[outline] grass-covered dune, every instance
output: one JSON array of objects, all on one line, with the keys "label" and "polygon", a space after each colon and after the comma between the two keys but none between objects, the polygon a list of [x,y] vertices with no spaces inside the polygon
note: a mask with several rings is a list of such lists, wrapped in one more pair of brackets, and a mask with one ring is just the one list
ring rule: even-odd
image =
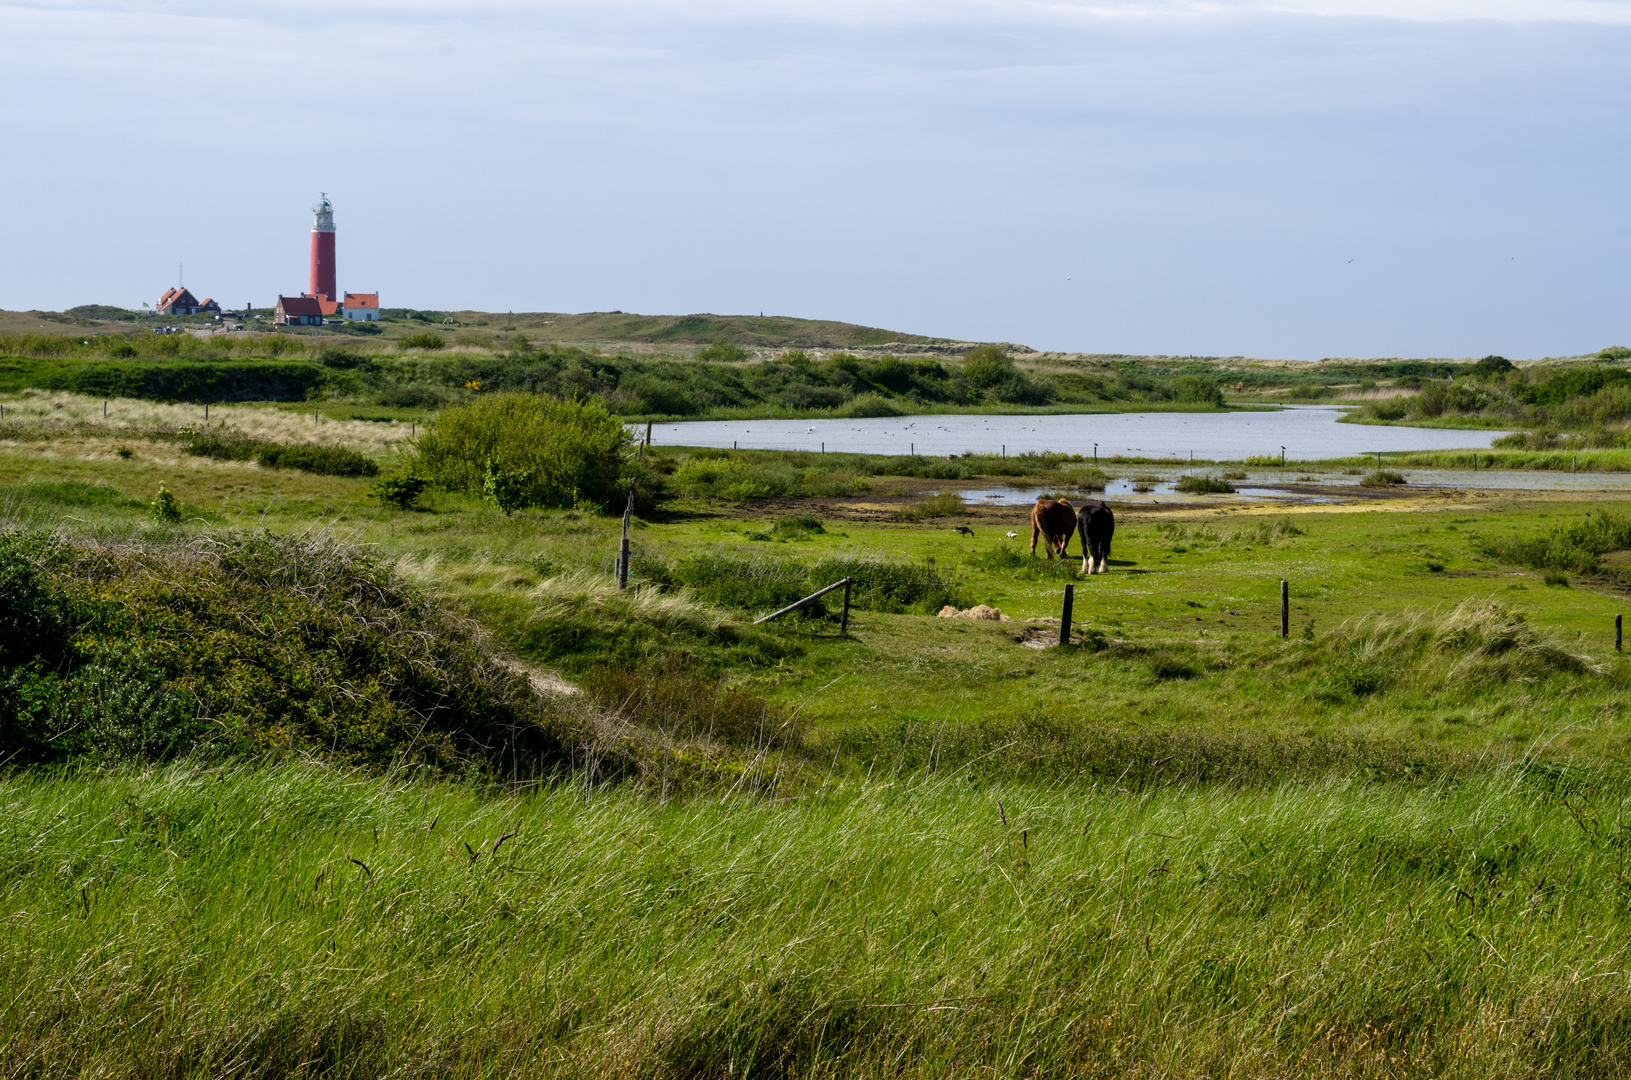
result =
[{"label": "grass-covered dune", "polygon": [[[1121,504],[1109,574],[1028,554],[1026,506],[962,503],[963,485],[1094,493],[1128,464],[1052,456],[942,459],[634,449],[619,418],[602,407],[512,399],[482,391],[480,408],[443,413],[436,429],[270,407],[140,402],[45,392],[8,396],[0,469],[0,1076],[1359,1076],[1622,1075],[1631,1070],[1625,854],[1630,664],[1612,645],[1631,558],[1629,509],[1604,492],[1459,492],[1393,484],[1273,507],[1218,492],[1181,503]],[[611,577],[631,477],[661,488],[630,520],[630,589]],[[755,626],[758,617],[843,576],[854,579],[846,633],[835,592],[801,613]],[[1074,632],[1058,646],[1063,585],[1075,586]],[[1280,581],[1290,581],[1290,637],[1279,636]]]}]

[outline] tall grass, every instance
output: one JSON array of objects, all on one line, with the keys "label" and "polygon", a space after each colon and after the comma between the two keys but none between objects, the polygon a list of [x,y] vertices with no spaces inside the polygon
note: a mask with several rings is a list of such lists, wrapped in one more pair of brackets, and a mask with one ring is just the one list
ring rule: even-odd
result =
[{"label": "tall grass", "polygon": [[1626,788],[1610,775],[1520,765],[1454,783],[1378,786],[1341,778],[1252,789],[969,783],[965,774],[846,780],[781,803],[732,797],[659,801],[622,789],[565,784],[518,794],[301,767],[174,768],[81,774],[14,774],[0,781],[6,890],[0,893],[0,1034],[6,1075],[220,1075],[887,1076],[1622,1076],[1631,1047],[1631,990],[1620,973],[1628,924],[1618,807]]},{"label": "tall grass", "polygon": [[964,515],[968,513],[968,506],[960,494],[954,491],[941,491],[920,497],[895,512],[895,518],[905,521]]},{"label": "tall grass", "polygon": [[1426,679],[1438,683],[1469,682],[1487,685],[1539,680],[1562,673],[1604,676],[1610,669],[1589,656],[1569,648],[1528,621],[1525,616],[1497,601],[1469,599],[1451,608],[1362,617],[1343,623],[1320,643],[1325,651],[1365,670],[1373,681],[1362,693],[1382,688],[1389,680],[1408,678],[1419,685]]},{"label": "tall grass", "polygon": [[1499,559],[1539,569],[1565,571],[1584,574],[1596,571],[1600,567],[1601,556],[1607,552],[1631,548],[1631,515],[1610,511],[1597,511],[1584,519],[1557,525],[1538,536],[1483,539],[1479,544],[1485,552]]},{"label": "tall grass", "polygon": [[[31,390],[0,396],[5,406],[4,438],[27,439],[65,434],[137,439],[149,433],[172,437],[182,429],[202,431],[205,427],[203,406],[171,404],[116,397],[107,400],[80,394]],[[412,430],[409,424],[337,420],[327,417],[315,421],[311,411],[293,412],[267,405],[212,404],[208,417],[212,429],[219,424],[245,437],[283,443],[310,443],[341,446],[369,455],[384,455],[399,452],[408,445]]]},{"label": "tall grass", "polygon": [[1209,549],[1236,547],[1271,546],[1280,541],[1303,535],[1305,531],[1289,516],[1283,516],[1270,520],[1262,520],[1222,530],[1208,523],[1189,524],[1176,522],[1158,522],[1155,526],[1157,541],[1174,550]]}]

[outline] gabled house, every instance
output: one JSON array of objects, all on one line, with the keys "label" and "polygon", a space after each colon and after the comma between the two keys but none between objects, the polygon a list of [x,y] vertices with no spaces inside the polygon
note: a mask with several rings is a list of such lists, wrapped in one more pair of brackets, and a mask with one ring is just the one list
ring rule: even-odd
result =
[{"label": "gabled house", "polygon": [[155,306],[155,311],[160,314],[189,315],[198,313],[201,306],[195,297],[185,287],[175,287],[165,291]]},{"label": "gabled house", "polygon": [[198,304],[198,313],[206,313],[219,316],[222,312],[219,304],[211,298],[207,298]]},{"label": "gabled house", "polygon": [[274,323],[278,325],[322,325],[324,314],[321,303],[316,297],[287,297],[279,295],[274,311]]},{"label": "gabled house", "polygon": [[379,298],[377,293],[369,294],[345,293],[342,307],[343,317],[350,321],[378,321],[380,317],[379,306]]}]

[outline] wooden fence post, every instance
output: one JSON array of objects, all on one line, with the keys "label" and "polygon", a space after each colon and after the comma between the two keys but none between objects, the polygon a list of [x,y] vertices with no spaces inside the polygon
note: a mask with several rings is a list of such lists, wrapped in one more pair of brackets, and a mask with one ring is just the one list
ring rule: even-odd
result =
[{"label": "wooden fence post", "polygon": [[1289,637],[1289,591],[1288,582],[1283,579],[1280,583],[1280,636],[1284,639]]},{"label": "wooden fence post", "polygon": [[634,508],[634,494],[630,492],[627,507],[622,519],[622,529],[617,568],[617,583],[620,590],[627,589],[630,555],[629,530],[632,513]]},{"label": "wooden fence post", "polygon": [[853,581],[851,578],[846,578],[844,584],[844,595],[840,631],[841,635],[847,634],[847,625],[851,599],[851,592]]},{"label": "wooden fence post", "polygon": [[1615,615],[1615,631],[1614,635],[1615,649],[1618,652],[1622,651],[1622,645],[1623,615]]},{"label": "wooden fence post", "polygon": [[1059,642],[1060,646],[1069,645],[1072,616],[1074,585],[1067,583],[1064,587]]}]

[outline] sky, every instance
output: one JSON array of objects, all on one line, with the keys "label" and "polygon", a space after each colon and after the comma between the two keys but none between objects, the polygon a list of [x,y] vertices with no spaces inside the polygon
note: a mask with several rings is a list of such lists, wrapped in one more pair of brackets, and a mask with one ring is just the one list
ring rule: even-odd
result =
[{"label": "sky", "polygon": [[408,2],[0,0],[0,197],[0,308],[56,310],[87,302],[137,307],[177,282],[234,307],[304,290],[312,206],[324,191],[335,203],[340,289],[380,292],[382,305],[446,310],[773,314],[848,321],[913,333],[1069,351],[1279,357],[1573,355],[1631,339],[1631,0],[1050,0],[657,0]]}]

